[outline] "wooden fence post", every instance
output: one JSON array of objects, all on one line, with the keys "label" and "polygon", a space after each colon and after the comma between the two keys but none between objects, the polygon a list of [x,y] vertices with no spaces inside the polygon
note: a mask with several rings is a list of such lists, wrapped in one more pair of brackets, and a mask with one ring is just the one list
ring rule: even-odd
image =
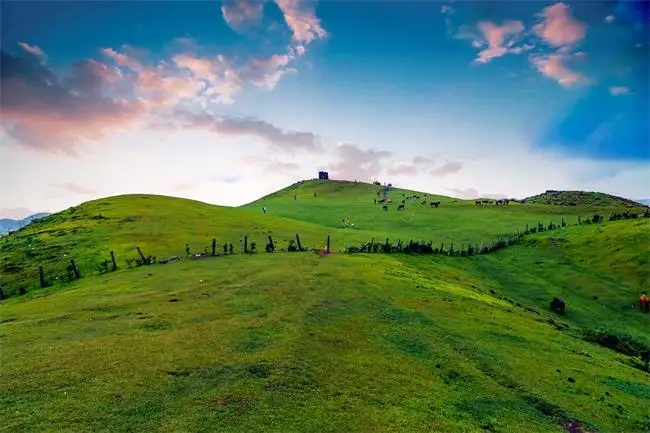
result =
[{"label": "wooden fence post", "polygon": [[216,256],[216,240],[217,239],[213,238],[212,243],[212,256]]},{"label": "wooden fence post", "polygon": [[75,263],[74,259],[70,259],[72,270],[76,279],[80,278],[80,272],[78,268]]},{"label": "wooden fence post", "polygon": [[269,234],[268,238],[270,249],[271,251],[275,251],[275,248],[271,234],[270,236]]},{"label": "wooden fence post", "polygon": [[330,245],[331,241],[330,236],[329,234],[327,237],[327,248],[326,246],[327,250],[326,249],[327,253],[330,253]]},{"label": "wooden fence post", "polygon": [[245,253],[249,252],[248,251],[248,241],[247,236],[248,235],[244,236],[243,251]]},{"label": "wooden fence post", "polygon": [[147,264],[147,260],[145,256],[141,250],[139,246],[136,246],[137,252],[138,252],[143,263],[144,264],[142,265]]},{"label": "wooden fence post", "polygon": [[296,239],[298,250],[299,251],[303,251],[302,245],[300,239],[299,234],[296,234]]},{"label": "wooden fence post", "polygon": [[118,269],[116,259],[114,252],[115,251],[110,251],[110,253],[112,264],[112,271],[116,271]]},{"label": "wooden fence post", "polygon": [[46,283],[44,273],[43,267],[41,266],[39,266],[39,280],[41,289],[46,287]]}]

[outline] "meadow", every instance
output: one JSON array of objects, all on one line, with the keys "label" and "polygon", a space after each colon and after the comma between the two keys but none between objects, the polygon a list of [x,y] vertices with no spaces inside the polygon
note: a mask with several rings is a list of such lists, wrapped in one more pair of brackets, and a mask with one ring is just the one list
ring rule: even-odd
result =
[{"label": "meadow", "polygon": [[[360,183],[305,181],[238,209],[167,197],[138,195],[103,198],[51,216],[0,240],[1,279],[8,284],[31,284],[25,295],[0,300],[0,431],[107,431],[448,432],[565,432],[572,421],[582,425],[579,431],[618,432],[650,432],[650,377],[643,369],[641,348],[650,348],[650,316],[639,312],[636,303],[641,290],[650,291],[650,220],[646,218],[576,226],[526,236],[521,243],[493,254],[472,257],[424,256],[400,254],[346,254],[343,247],[375,239],[420,239],[454,243],[487,241],[540,222],[574,222],[579,217],[632,209],[623,201],[571,206],[511,203],[507,206],[479,207],[472,201],[428,195],[427,199],[442,201],[438,209],[410,201],[401,212],[375,205],[377,186]],[[128,269],[124,258],[137,256],[135,245],[158,257],[182,253],[185,243],[202,252],[212,241],[237,243],[245,235],[258,242],[258,252]],[[264,252],[262,247],[269,233],[282,246],[298,232],[306,246],[321,249],[330,234],[335,254]],[[36,266],[44,265],[52,276],[73,256],[84,278],[39,290]],[[98,261],[107,259],[110,249],[116,252],[121,270],[94,276]],[[566,315],[549,312],[548,303],[556,295],[567,301]],[[422,192],[391,190],[393,201]],[[355,227],[341,225],[342,218],[350,218]]]}]

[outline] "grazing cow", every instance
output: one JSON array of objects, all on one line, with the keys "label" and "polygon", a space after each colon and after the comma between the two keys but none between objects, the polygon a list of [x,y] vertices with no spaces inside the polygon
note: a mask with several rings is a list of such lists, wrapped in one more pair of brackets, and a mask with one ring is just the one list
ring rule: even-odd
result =
[{"label": "grazing cow", "polygon": [[550,303],[550,308],[551,310],[559,313],[564,314],[565,310],[565,303],[562,299],[555,297],[554,297],[552,301]]},{"label": "grazing cow", "polygon": [[382,207],[384,211],[388,211],[388,207],[387,205],[383,205]]},{"label": "grazing cow", "polygon": [[437,202],[430,202],[430,205],[433,209],[433,207],[438,208],[439,204],[440,206],[440,201],[435,201]]},{"label": "grazing cow", "polygon": [[397,208],[398,211],[403,210],[405,209],[405,205],[404,204],[400,204]]},{"label": "grazing cow", "polygon": [[482,201],[481,200],[477,200],[476,199],[475,204],[478,206],[482,205]]},{"label": "grazing cow", "polygon": [[406,201],[405,200],[401,200],[401,204],[405,204]]}]

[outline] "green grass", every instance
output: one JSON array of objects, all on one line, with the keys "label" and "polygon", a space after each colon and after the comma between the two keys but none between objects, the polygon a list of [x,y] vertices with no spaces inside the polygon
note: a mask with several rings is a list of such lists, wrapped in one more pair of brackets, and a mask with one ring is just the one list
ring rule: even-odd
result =
[{"label": "green grass", "polygon": [[588,205],[598,207],[625,207],[633,209],[638,209],[646,206],[632,200],[608,194],[596,192],[574,191],[559,191],[549,190],[544,193],[529,197],[523,200],[526,203],[566,206],[581,206]]},{"label": "green grass", "polygon": [[[50,255],[73,254],[85,275],[81,279],[0,301],[0,431],[114,431],[441,432],[563,432],[562,423],[574,418],[600,432],[649,431],[650,380],[631,357],[586,340],[585,332],[606,332],[649,346],[650,317],[634,309],[640,290],[648,290],[650,223],[648,219],[578,226],[527,236],[522,243],[493,254],[466,258],[377,254],[258,253],[143,267],[94,276],[84,272],[113,249],[122,263],[125,256],[135,257],[134,243],[156,257],[182,253],[186,241],[196,250],[209,245],[212,238],[235,243],[245,234],[257,239],[260,252],[269,231],[280,244],[299,232],[305,244],[320,247],[331,233],[335,247],[385,236],[395,239],[466,239],[470,243],[540,221],[594,214],[591,206],[572,206],[570,212],[553,206],[512,204],[492,209],[441,196],[438,210],[409,203],[405,212],[384,212],[372,203],[375,185],[305,182],[237,210],[164,197],[123,196],[98,200],[46,219],[0,241],[2,263],[25,263],[17,273],[1,275],[8,282],[37,277],[33,269]],[[567,313],[561,317],[548,312],[548,303],[554,295],[567,300]],[[338,227],[342,217],[349,217],[358,229]],[[62,267],[66,260],[56,256],[47,266]],[[259,211],[263,203],[269,208],[266,216]]]}]

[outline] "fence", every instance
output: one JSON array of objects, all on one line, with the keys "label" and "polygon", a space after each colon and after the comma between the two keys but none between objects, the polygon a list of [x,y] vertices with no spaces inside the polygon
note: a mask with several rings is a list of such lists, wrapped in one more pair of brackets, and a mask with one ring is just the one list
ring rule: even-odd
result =
[{"label": "fence", "polygon": [[[446,250],[444,244],[434,246],[433,241],[421,241],[409,240],[406,244],[399,240],[392,245],[387,238],[383,243],[376,243],[374,238],[358,247],[350,246],[343,250],[347,253],[380,253],[429,254],[438,254],[454,257],[465,257],[492,253],[519,243],[526,235],[554,230],[568,226],[563,217],[559,226],[552,222],[546,224],[539,222],[534,225],[527,225],[523,231],[518,228],[516,232],[500,238],[494,241],[477,244],[466,244],[455,247],[452,242]],[[73,258],[71,258],[65,272],[48,279],[43,266],[38,266],[38,283],[41,288],[49,287],[58,282],[67,282],[80,279],[84,275],[93,275],[92,271],[82,273]],[[237,254],[233,243],[224,243],[220,249],[214,237],[211,246],[202,253],[192,253],[188,244],[185,245],[185,258],[196,260]],[[135,246],[137,257],[126,259],[127,267],[132,268],[157,264],[166,264],[183,259],[178,254],[159,259],[154,256],[146,255],[139,246]],[[295,234],[295,239],[288,240],[286,252],[317,252],[322,255],[331,254],[331,235],[326,236],[325,248],[319,249],[304,247],[299,234]],[[109,258],[100,263],[95,273],[104,274],[119,270],[115,251],[109,251]],[[641,215],[628,212],[610,214],[608,221],[616,221],[628,219],[650,218],[650,209]],[[249,244],[248,236],[243,236],[240,254],[257,254],[257,245],[254,241]],[[606,220],[600,215],[595,213],[592,217],[585,218],[578,216],[576,225],[600,224]],[[277,252],[276,243],[269,234],[264,250],[267,254]],[[12,294],[0,286],[0,300]],[[17,290],[18,294],[24,295],[28,288],[22,285]]]}]

